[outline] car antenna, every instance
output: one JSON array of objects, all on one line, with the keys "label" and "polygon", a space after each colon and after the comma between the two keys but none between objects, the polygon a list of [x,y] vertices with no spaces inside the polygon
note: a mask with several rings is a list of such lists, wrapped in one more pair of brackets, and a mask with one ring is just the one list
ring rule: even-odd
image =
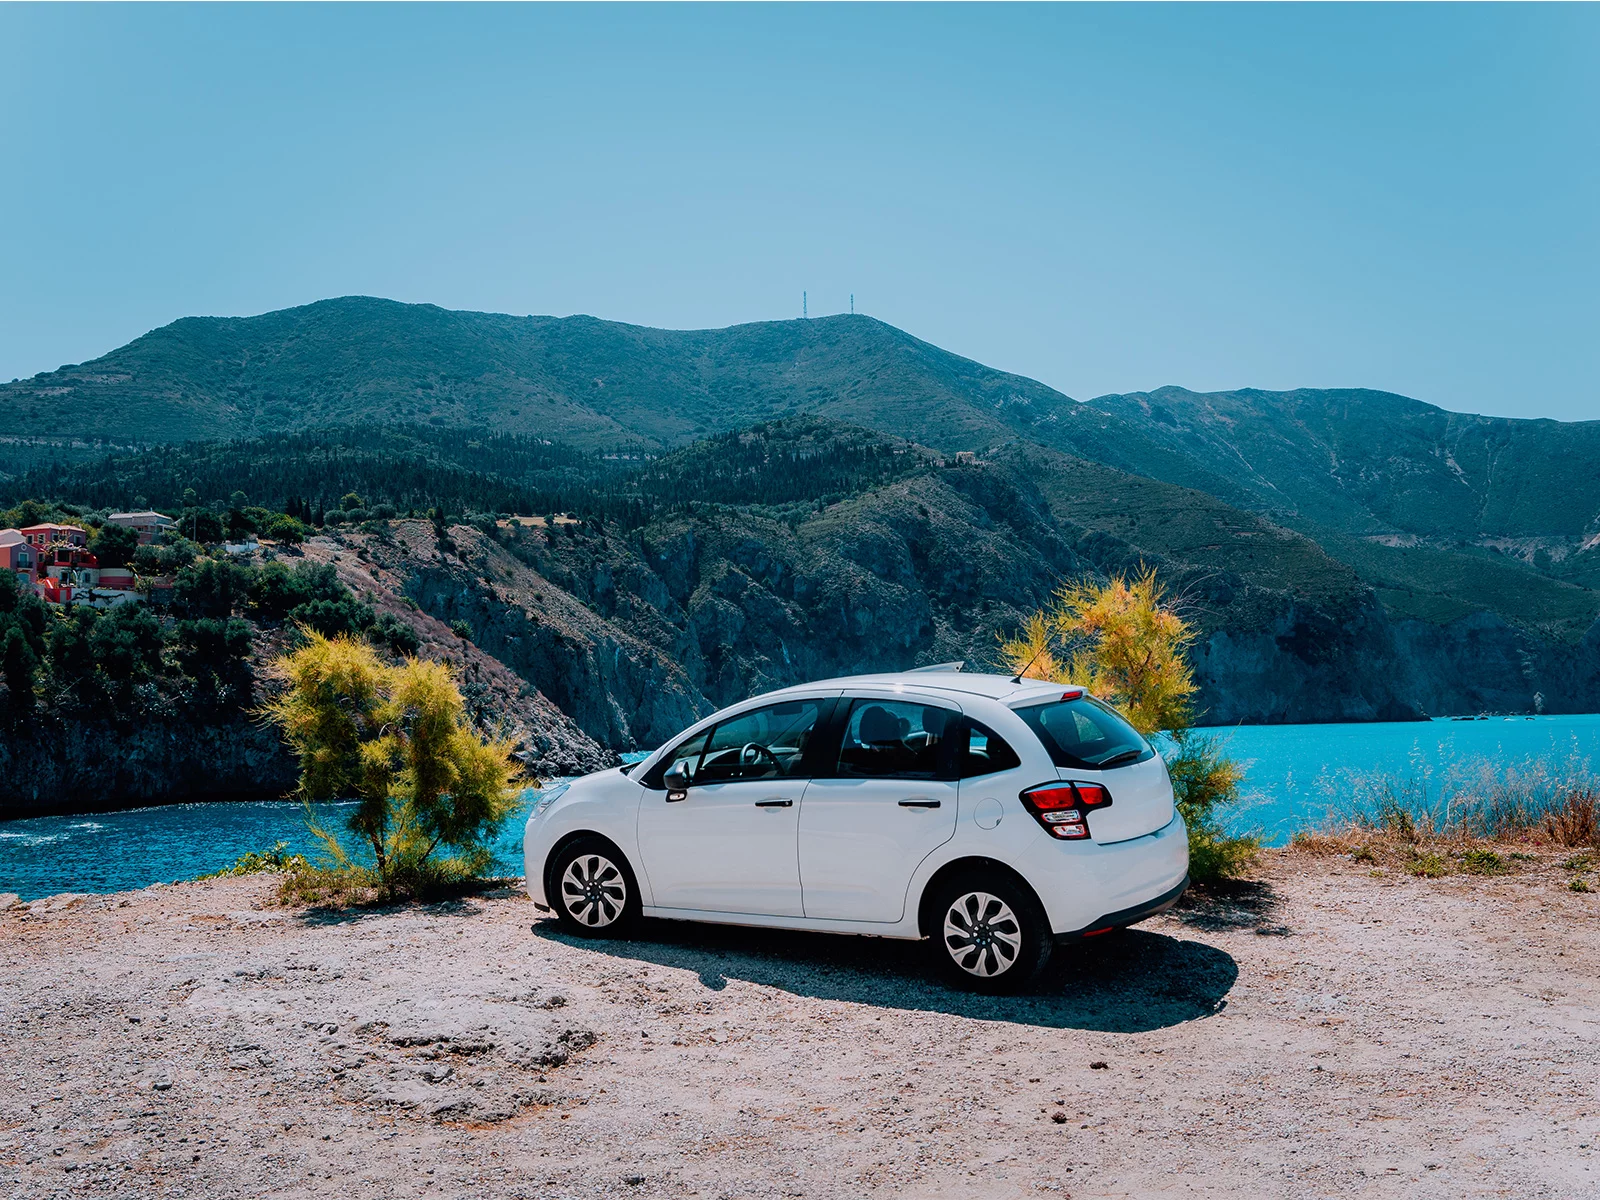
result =
[{"label": "car antenna", "polygon": [[1025,666],[1016,675],[1012,677],[1011,682],[1015,684],[1020,684],[1024,675],[1029,671],[1039,658],[1049,647],[1049,638],[1046,637],[1038,650]]}]

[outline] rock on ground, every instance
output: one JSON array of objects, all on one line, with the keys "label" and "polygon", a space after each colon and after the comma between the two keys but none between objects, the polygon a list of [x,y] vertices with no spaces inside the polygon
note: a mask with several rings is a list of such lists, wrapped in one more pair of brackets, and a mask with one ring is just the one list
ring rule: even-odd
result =
[{"label": "rock on ground", "polygon": [[270,878],[216,880],[0,912],[0,1194],[22,1200],[73,1196],[669,1197],[1378,1196],[1600,1197],[1600,896],[1572,893],[1548,877],[1422,880],[1290,855],[1273,855],[1258,885],[1067,952],[1035,995],[997,1000],[952,993],[930,979],[915,944],[655,923],[632,942],[588,943],[566,938],[517,894],[359,914],[303,914],[270,907]]}]

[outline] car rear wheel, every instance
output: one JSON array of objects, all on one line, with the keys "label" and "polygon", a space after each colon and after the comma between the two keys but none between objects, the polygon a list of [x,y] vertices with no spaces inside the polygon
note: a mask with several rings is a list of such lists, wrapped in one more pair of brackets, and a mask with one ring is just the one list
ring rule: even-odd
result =
[{"label": "car rear wheel", "polygon": [[1001,994],[1019,991],[1034,981],[1047,963],[1053,943],[1044,912],[1032,893],[1000,874],[974,873],[945,882],[932,901],[930,924],[936,962],[947,981],[967,990]]},{"label": "car rear wheel", "polygon": [[584,837],[566,846],[551,860],[547,877],[547,895],[559,922],[565,931],[586,937],[612,937],[625,935],[638,916],[640,907],[637,884],[625,859],[607,840],[597,837]]}]

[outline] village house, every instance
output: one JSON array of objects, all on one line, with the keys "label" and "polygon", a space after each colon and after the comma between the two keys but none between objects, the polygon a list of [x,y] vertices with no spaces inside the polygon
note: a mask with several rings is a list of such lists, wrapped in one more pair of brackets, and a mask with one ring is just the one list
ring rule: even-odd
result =
[{"label": "village house", "polygon": [[37,553],[20,531],[15,529],[0,530],[0,568],[17,573],[31,584]]},{"label": "village house", "polygon": [[30,584],[41,598],[52,605],[83,604],[104,608],[137,599],[134,573],[131,568],[101,568],[97,557],[87,549],[87,532],[79,526],[44,524],[20,529],[0,530],[0,568],[12,571]]},{"label": "village house", "polygon": [[140,544],[152,544],[159,535],[176,527],[175,519],[154,511],[114,513],[110,514],[107,519],[111,523],[132,528],[136,531]]},{"label": "village house", "polygon": [[71,543],[57,543],[40,551],[36,575],[36,587],[41,597],[51,604],[63,604],[89,599],[84,593],[92,593],[101,581],[98,560],[94,554]]},{"label": "village house", "polygon": [[86,531],[78,526],[47,523],[22,528],[19,532],[29,544],[35,547],[47,547],[60,541],[72,546],[83,547],[87,545],[88,536]]}]

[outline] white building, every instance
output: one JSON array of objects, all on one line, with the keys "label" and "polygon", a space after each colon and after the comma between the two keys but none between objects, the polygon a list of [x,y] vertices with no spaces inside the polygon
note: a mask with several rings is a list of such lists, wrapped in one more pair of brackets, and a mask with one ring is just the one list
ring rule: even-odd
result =
[{"label": "white building", "polygon": [[145,511],[113,513],[106,518],[109,522],[132,528],[137,532],[140,544],[151,544],[159,534],[175,528],[176,523],[174,519],[158,512]]}]

